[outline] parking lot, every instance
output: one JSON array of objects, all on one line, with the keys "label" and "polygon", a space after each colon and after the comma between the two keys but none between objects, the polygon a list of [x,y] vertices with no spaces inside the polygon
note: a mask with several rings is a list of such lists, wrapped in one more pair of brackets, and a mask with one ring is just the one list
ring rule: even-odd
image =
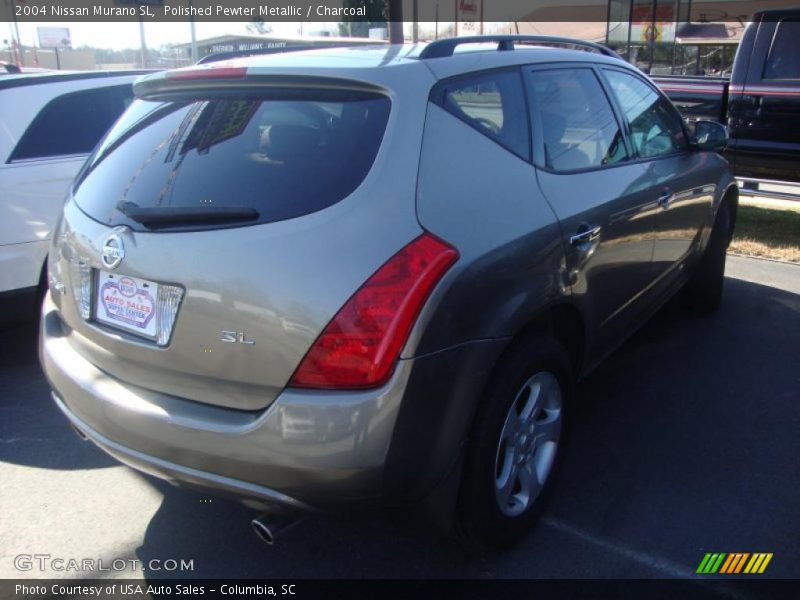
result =
[{"label": "parking lot", "polygon": [[[798,516],[800,481],[800,267],[730,256],[723,308],[709,319],[688,316],[674,305],[666,308],[582,384],[567,461],[549,510],[533,535],[512,550],[492,557],[469,557],[404,514],[308,518],[269,547],[259,542],[249,528],[254,512],[233,502],[178,489],[125,468],[76,436],[53,403],[36,357],[35,325],[0,333],[0,505],[0,577],[75,577],[76,572],[19,572],[14,565],[14,556],[35,553],[67,558],[193,560],[192,577],[358,578],[362,577],[615,578],[692,577],[705,552],[774,552],[767,576],[800,578],[800,523]],[[126,570],[115,575],[161,578],[170,574]]]}]

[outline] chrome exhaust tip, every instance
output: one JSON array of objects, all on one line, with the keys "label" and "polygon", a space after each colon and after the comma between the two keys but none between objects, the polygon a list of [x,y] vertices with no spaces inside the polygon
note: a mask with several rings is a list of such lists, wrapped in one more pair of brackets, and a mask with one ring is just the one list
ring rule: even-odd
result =
[{"label": "chrome exhaust tip", "polygon": [[251,520],[251,526],[255,534],[260,540],[268,545],[273,545],[278,536],[298,523],[299,521],[295,519],[289,519],[271,514],[264,514]]}]

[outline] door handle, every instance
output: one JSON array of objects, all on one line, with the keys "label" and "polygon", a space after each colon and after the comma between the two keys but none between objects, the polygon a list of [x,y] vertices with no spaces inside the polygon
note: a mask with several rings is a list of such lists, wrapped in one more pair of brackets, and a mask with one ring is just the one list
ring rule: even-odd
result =
[{"label": "door handle", "polygon": [[672,201],[674,200],[675,196],[670,190],[665,190],[662,194],[657,200],[658,206],[665,210],[668,209]]},{"label": "door handle", "polygon": [[570,243],[574,248],[594,241],[599,237],[602,228],[599,226],[591,227],[583,225],[579,228],[578,232],[570,237]]}]

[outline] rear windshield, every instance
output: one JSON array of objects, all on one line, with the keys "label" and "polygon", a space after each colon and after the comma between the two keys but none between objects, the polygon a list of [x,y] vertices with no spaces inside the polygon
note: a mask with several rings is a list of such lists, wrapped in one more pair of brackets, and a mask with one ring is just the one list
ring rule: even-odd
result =
[{"label": "rear windshield", "polygon": [[[381,143],[390,110],[390,99],[378,94],[347,91],[274,90],[267,95],[230,95],[170,101],[136,100],[109,133],[76,179],[73,191],[76,203],[93,218],[111,225],[127,225],[135,230],[210,228],[272,222],[312,213],[338,202],[354,191],[368,174]],[[172,216],[158,220],[164,213]]]}]

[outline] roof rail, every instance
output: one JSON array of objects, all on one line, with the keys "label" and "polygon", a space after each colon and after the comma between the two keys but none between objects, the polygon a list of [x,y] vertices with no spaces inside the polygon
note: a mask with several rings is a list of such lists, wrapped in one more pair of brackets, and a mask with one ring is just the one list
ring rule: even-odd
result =
[{"label": "roof rail", "polygon": [[597,43],[566,37],[534,35],[485,35],[483,36],[468,36],[442,39],[429,43],[422,51],[419,56],[420,59],[427,59],[449,57],[453,55],[457,46],[464,44],[497,42],[497,51],[513,51],[515,42],[525,45],[532,45],[580,48],[596,52],[610,57],[621,58],[614,50]]},{"label": "roof rail", "polygon": [[278,53],[293,52],[320,49],[359,46],[365,45],[362,43],[354,43],[342,42],[334,44],[306,44],[294,46],[269,47],[216,53],[205,56],[198,60],[196,64],[204,64],[237,58],[259,55],[266,55]]}]

